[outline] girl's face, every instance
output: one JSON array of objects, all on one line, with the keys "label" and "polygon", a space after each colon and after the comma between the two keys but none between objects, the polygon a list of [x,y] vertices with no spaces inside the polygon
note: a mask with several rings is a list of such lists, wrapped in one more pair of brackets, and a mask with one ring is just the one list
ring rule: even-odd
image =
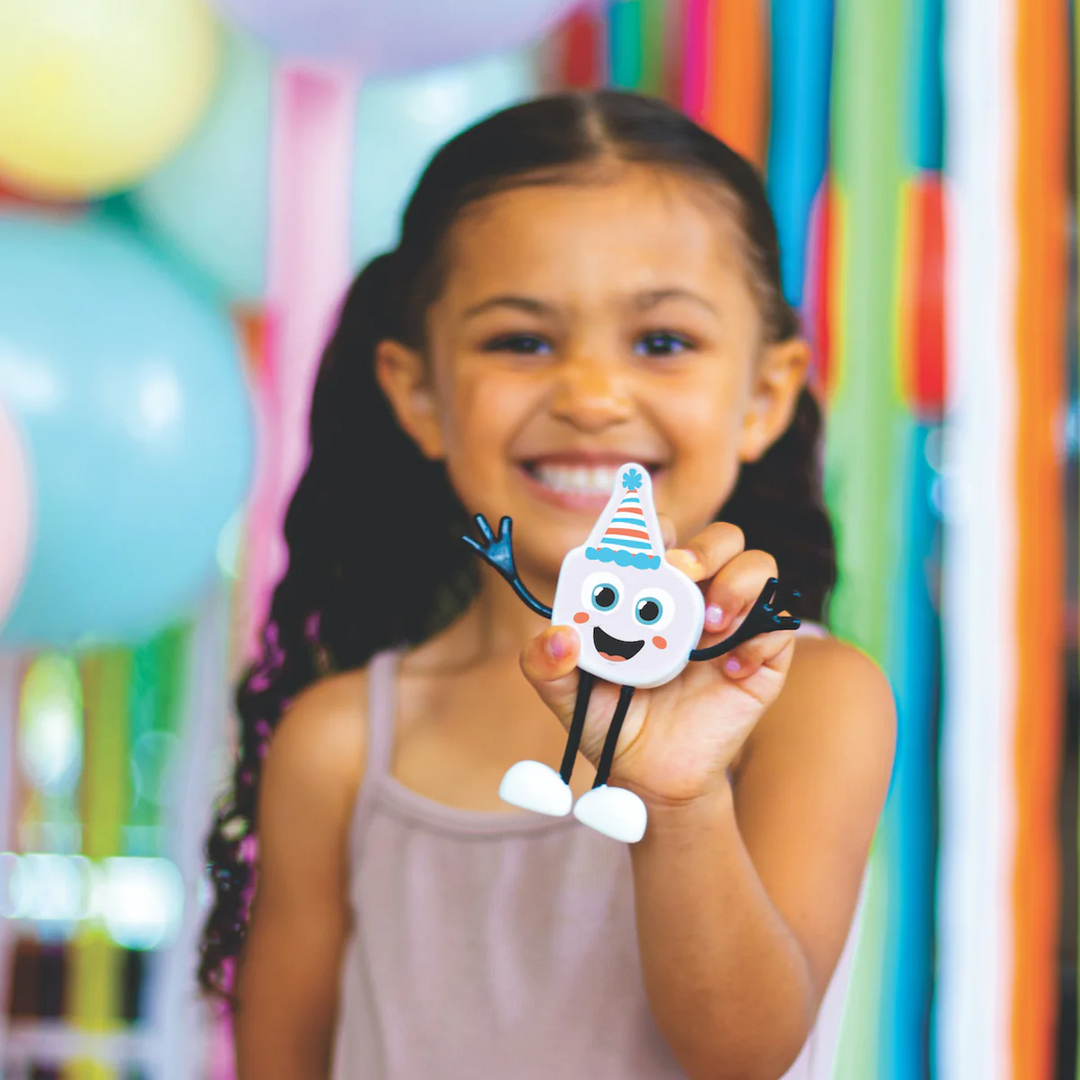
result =
[{"label": "girl's face", "polygon": [[623,166],[602,180],[520,187],[489,197],[468,210],[450,232],[445,288],[428,310],[426,357],[393,342],[381,343],[378,374],[402,424],[429,457],[444,459],[453,485],[470,512],[513,517],[517,564],[528,575],[553,579],[567,550],[583,542],[611,492],[617,467],[630,459],[647,465],[652,473],[657,509],[672,518],[680,541],[688,539],[712,520],[734,487],[741,462],[756,459],[787,426],[805,371],[808,350],[801,341],[763,347],[761,319],[751,289],[740,235],[715,193],[689,180],[644,166]]}]

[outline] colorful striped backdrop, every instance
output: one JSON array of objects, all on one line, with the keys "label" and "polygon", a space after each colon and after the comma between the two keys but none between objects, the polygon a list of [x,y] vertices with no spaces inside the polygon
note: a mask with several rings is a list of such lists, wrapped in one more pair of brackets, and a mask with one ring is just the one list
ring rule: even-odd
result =
[{"label": "colorful striped backdrop", "polygon": [[[1048,1080],[1076,1061],[1075,1016],[1062,1016],[1059,932],[1063,894],[1075,898],[1075,883],[1063,881],[1059,804],[1064,762],[1066,622],[1065,463],[1069,317],[1070,213],[1075,221],[1074,95],[1069,42],[1080,41],[1072,4],[1059,0],[612,0],[585,4],[543,48],[553,86],[623,86],[666,97],[754,161],[764,170],[782,239],[784,286],[815,347],[814,384],[828,412],[826,487],[837,528],[842,573],[831,612],[832,628],[879,660],[893,681],[900,715],[899,751],[889,798],[874,845],[861,907],[861,935],[834,1076],[840,1079]],[[161,1074],[195,1076],[194,1031],[184,973],[197,933],[198,847],[211,793],[224,767],[228,682],[251,652],[283,557],[278,525],[305,456],[306,402],[319,349],[350,271],[352,116],[364,89],[355,71],[287,62],[275,74],[268,296],[263,307],[235,313],[246,342],[264,449],[246,522],[239,579],[190,626],[167,629],[150,643],[79,657],[84,747],[77,808],[83,857],[96,862],[130,853],[142,826],[185,876],[185,916],[156,988],[156,1031],[187,1070]],[[74,1029],[108,1036],[124,1027],[122,951],[100,928],[72,935],[64,1013]],[[163,821],[130,790],[129,752],[150,732],[165,739],[190,784],[180,820]],[[0,849],[17,850],[42,810],[5,747],[0,750]],[[23,677],[40,657],[0,663],[5,714],[17,715]],[[227,1038],[204,1042],[207,1075],[230,1076]],[[81,1057],[69,1065],[70,1076],[120,1077],[120,1068]],[[11,1005],[9,949],[0,1005]],[[0,963],[12,937],[0,917]],[[230,588],[232,618],[226,629],[223,596]]]}]

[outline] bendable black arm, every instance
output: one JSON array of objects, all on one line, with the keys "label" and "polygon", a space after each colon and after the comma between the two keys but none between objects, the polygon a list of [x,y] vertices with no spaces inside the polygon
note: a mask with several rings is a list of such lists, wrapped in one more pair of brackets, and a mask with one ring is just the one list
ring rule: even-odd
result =
[{"label": "bendable black arm", "polygon": [[500,520],[499,533],[495,535],[484,515],[478,514],[474,519],[483,538],[480,542],[466,535],[461,538],[468,544],[486,561],[495,568],[510,585],[518,596],[531,610],[544,617],[550,619],[552,615],[552,609],[534,597],[522,583],[515,566],[512,549],[512,519],[506,515]]},{"label": "bendable black arm", "polygon": [[778,613],[801,595],[796,591],[788,590],[781,586],[776,578],[770,578],[755,603],[750,613],[738,629],[724,640],[704,649],[694,649],[689,656],[691,661],[704,661],[714,659],[731,651],[749,639],[763,633],[781,630],[795,630],[802,624],[798,618]]}]

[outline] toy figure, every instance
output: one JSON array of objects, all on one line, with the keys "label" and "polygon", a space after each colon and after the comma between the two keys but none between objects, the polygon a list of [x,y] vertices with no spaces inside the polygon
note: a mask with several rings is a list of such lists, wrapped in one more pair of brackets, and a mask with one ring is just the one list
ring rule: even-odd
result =
[{"label": "toy figure", "polygon": [[657,687],[677,677],[689,661],[715,659],[760,633],[798,628],[799,619],[779,614],[797,594],[784,592],[775,578],[770,579],[743,624],[726,639],[706,649],[697,648],[704,625],[704,597],[698,585],[664,558],[665,550],[653,502],[651,480],[644,467],[630,462],[618,470],[614,491],[584,545],[569,551],[562,564],[552,609],[530,594],[518,576],[512,553],[511,518],[503,517],[496,537],[483,514],[475,517],[483,540],[464,539],[507,580],[526,605],[556,624],[574,627],[580,640],[578,691],[564,758],[559,772],[538,761],[520,761],[507,770],[499,789],[500,797],[515,806],[555,816],[566,816],[573,803],[569,782],[579,746],[594,680],[600,678],[622,687],[603,747],[594,786],[573,805],[574,817],[600,832],[630,843],[643,837],[648,816],[642,799],[628,789],[606,785],[618,738],[635,689]]}]

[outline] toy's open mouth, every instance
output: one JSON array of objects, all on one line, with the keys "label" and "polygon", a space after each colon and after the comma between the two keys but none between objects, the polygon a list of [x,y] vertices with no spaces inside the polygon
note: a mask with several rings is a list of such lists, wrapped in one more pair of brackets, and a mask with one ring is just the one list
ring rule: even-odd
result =
[{"label": "toy's open mouth", "polygon": [[605,632],[599,627],[594,627],[593,635],[595,648],[600,655],[611,661],[622,661],[630,659],[638,653],[645,644],[644,640],[629,642],[613,637]]}]

